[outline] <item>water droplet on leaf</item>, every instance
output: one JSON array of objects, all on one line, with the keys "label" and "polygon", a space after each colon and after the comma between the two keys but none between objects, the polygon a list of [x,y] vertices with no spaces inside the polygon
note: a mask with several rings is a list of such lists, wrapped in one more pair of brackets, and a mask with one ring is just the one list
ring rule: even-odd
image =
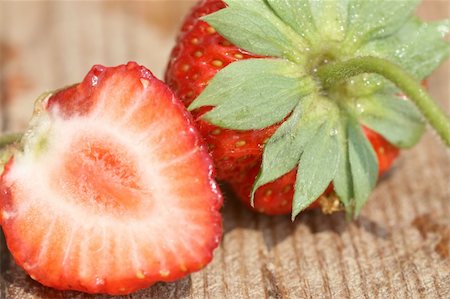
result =
[{"label": "water droplet on leaf", "polygon": [[357,103],[356,106],[356,108],[359,113],[363,113],[365,109],[364,110],[364,106],[360,103]]},{"label": "water droplet on leaf", "polygon": [[336,136],[338,132],[339,131],[335,128],[332,128],[330,132],[330,136]]}]

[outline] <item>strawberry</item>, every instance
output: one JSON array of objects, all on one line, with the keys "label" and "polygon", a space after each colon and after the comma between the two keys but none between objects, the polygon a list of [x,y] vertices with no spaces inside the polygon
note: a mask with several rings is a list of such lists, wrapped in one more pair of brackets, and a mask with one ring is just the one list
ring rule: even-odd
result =
[{"label": "strawberry", "polygon": [[[217,72],[229,64],[236,61],[256,57],[232,44],[216,32],[213,27],[199,20],[199,18],[225,7],[224,3],[220,0],[200,1],[192,10],[191,14],[187,17],[181,29],[176,46],[172,52],[166,75],[166,82],[179,97],[182,102],[187,106],[202,92],[204,88]],[[277,126],[251,131],[240,131],[223,129],[204,121],[199,117],[210,109],[199,109],[192,112],[197,122],[198,129],[206,140],[215,164],[218,179],[226,181],[233,181],[235,177],[250,169],[261,159],[262,151],[261,145],[274,131]]]},{"label": "strawberry", "polygon": [[91,293],[126,294],[149,286],[158,281],[173,281],[202,268],[209,263],[221,237],[221,218],[219,212],[222,202],[222,197],[213,179],[212,164],[188,113],[166,85],[154,77],[150,71],[133,62],[115,67],[94,66],[81,83],[53,93],[38,100],[30,126],[20,143],[21,150],[16,152],[6,166],[0,181],[0,222],[6,237],[7,244],[17,263],[34,279],[47,286],[63,290],[75,290]]},{"label": "strawberry", "polygon": [[[375,1],[355,0],[350,4],[345,1],[253,0],[202,0],[195,6],[185,20],[168,64],[165,80],[192,113],[213,157],[218,179],[228,182],[241,200],[258,211],[270,214],[292,213],[293,217],[309,206],[321,201],[323,210],[329,210],[328,198],[334,208],[343,205],[349,215],[356,215],[368,197],[379,175],[387,171],[398,155],[400,148],[410,147],[419,141],[424,129],[421,112],[434,127],[439,127],[433,119],[441,119],[443,123],[448,122],[442,111],[429,114],[423,106],[437,107],[431,100],[422,106],[411,91],[421,89],[398,70],[393,77],[394,62],[422,80],[449,55],[449,45],[442,37],[448,30],[449,22],[424,23],[412,16],[416,5],[415,1]],[[450,128],[444,124],[441,135],[446,143]],[[410,101],[401,99],[402,91],[417,104],[417,109]],[[382,74],[383,78],[370,73]],[[396,89],[389,80],[401,89]]]},{"label": "strawberry", "polygon": [[[261,161],[247,171],[240,173],[240,179],[230,180],[229,184],[231,188],[240,200],[249,208],[268,215],[289,214],[292,210],[292,201],[294,193],[294,188],[296,176],[296,170],[293,170],[272,182],[266,184],[262,186],[255,192],[253,206],[251,203],[251,194],[254,183],[260,170]],[[363,131],[375,150],[377,156],[380,176],[385,173],[389,169],[399,153],[399,149],[394,146],[378,134],[364,127]],[[329,186],[319,198],[307,208],[321,208],[323,212],[330,213],[341,209],[340,205],[336,202],[336,197],[331,183]]]}]

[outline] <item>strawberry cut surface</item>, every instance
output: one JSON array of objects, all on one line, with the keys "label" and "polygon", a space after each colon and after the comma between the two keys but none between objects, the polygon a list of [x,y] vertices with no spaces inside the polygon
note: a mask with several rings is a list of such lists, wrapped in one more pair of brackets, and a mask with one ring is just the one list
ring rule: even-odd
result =
[{"label": "strawberry cut surface", "polygon": [[167,87],[146,69],[133,62],[116,67],[94,66],[82,82],[38,101],[30,127],[22,141],[23,151],[15,154],[6,167],[0,182],[0,221],[6,237],[7,244],[17,263],[27,271],[33,279],[53,288],[77,290],[92,293],[126,294],[159,281],[173,281],[202,268],[212,259],[212,252],[217,247],[221,234],[221,219],[219,211],[222,204],[222,197],[213,178],[213,170],[210,159],[192,123],[189,115]]}]

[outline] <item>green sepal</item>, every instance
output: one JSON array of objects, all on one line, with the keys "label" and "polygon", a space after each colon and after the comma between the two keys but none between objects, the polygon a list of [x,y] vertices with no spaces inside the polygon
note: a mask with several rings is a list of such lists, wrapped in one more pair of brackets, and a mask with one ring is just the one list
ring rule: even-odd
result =
[{"label": "green sepal", "polygon": [[349,160],[348,139],[348,134],[347,130],[348,122],[348,117],[341,117],[340,121],[338,125],[337,135],[339,147],[338,149],[340,157],[338,166],[335,177],[333,181],[334,189],[340,200],[343,204],[348,218],[353,218],[355,205],[354,200],[354,194],[353,185],[352,172]]},{"label": "green sepal", "polygon": [[23,135],[24,134],[18,133],[13,133],[9,134],[5,134],[0,137],[0,150],[2,150],[15,143],[19,142]]},{"label": "green sepal", "polygon": [[189,108],[191,110],[204,106],[216,106],[212,110],[202,116],[202,118],[218,126],[226,128],[244,130],[264,128],[281,121],[294,109],[300,99],[314,91],[315,85],[312,79],[303,75],[295,64],[287,60],[279,59],[252,59],[236,62],[226,67],[213,78],[200,96],[193,102]]},{"label": "green sepal", "polygon": [[[41,151],[42,147],[42,142],[38,142],[34,148],[30,149],[29,140],[38,138],[33,136],[38,135],[35,130],[29,129],[25,133],[21,133],[7,134],[0,137],[0,175],[3,173],[4,167],[9,161],[13,156],[19,155],[26,150],[30,151],[37,152]],[[45,113],[45,108],[44,108],[46,100],[52,95],[52,92],[44,92],[35,100],[34,107],[33,116],[30,122],[30,128],[36,128],[39,123],[38,119]],[[38,139],[42,141],[44,139],[40,138]]]},{"label": "green sepal", "polygon": [[417,5],[420,0],[404,0],[398,1],[388,0],[349,0],[348,9],[348,22],[347,35],[345,43],[359,46],[370,40],[379,39],[390,35],[398,30],[406,21],[414,11]]},{"label": "green sepal", "polygon": [[422,117],[414,104],[404,99],[399,98],[399,95],[381,93],[377,93],[365,98],[359,99],[354,109],[355,114],[359,115],[360,121],[366,126],[382,135],[391,143],[400,148],[409,148],[416,144],[420,139],[425,129],[425,124]]},{"label": "green sepal", "polygon": [[306,39],[311,46],[317,45],[324,40],[340,41],[344,39],[346,31],[347,19],[347,1],[337,1],[321,0],[317,1],[295,0],[266,0],[271,7],[281,19],[294,29],[298,34]]},{"label": "green sepal", "polygon": [[308,1],[298,0],[267,0],[267,3],[280,19],[284,20],[284,22],[296,31],[296,33],[303,37],[309,41],[314,40],[317,35],[316,32],[316,28],[312,13]]},{"label": "green sepal", "polygon": [[4,167],[8,162],[14,154],[20,150],[20,141],[22,137],[23,134],[19,134],[17,133],[15,134],[6,134],[0,137],[0,177],[3,172],[4,168]]},{"label": "green sepal", "polygon": [[339,142],[337,134],[337,125],[338,117],[324,117],[324,122],[317,131],[314,138],[311,139],[306,146],[300,159],[296,178],[295,189],[292,206],[292,221],[303,210],[316,200],[326,189],[334,178],[339,164],[340,155],[339,148]]},{"label": "green sepal", "polygon": [[370,143],[367,139],[358,123],[356,121],[350,120],[349,124],[347,128],[348,140],[348,154],[352,180],[353,182],[353,192],[355,203],[355,215],[358,215],[362,207],[367,200],[376,183],[378,176],[378,161],[375,153]]},{"label": "green sepal", "polygon": [[399,64],[406,70],[420,79],[427,77],[437,67],[450,55],[450,43],[443,38],[450,30],[450,21],[446,20],[428,23],[425,23],[413,16],[397,33],[384,39],[375,40],[361,48],[357,53],[358,56],[372,55],[388,59]]},{"label": "green sepal", "polygon": [[340,198],[344,205],[348,216],[352,218],[358,215],[362,207],[367,200],[376,183],[378,176],[378,161],[375,153],[370,143],[365,136],[361,128],[356,120],[350,116],[340,126],[344,131],[338,133],[339,145],[338,151],[341,157],[337,171],[333,182],[336,193]]},{"label": "green sepal", "polygon": [[53,139],[48,137],[51,133],[51,123],[50,119],[51,117],[50,112],[45,109],[47,101],[57,91],[45,92],[38,97],[34,104],[34,109],[32,117],[29,122],[28,128],[23,135],[21,140],[22,152],[36,159],[39,159],[40,155],[47,150],[48,146],[48,141]]},{"label": "green sepal", "polygon": [[277,130],[265,144],[261,168],[260,172],[256,178],[251,195],[251,201],[252,205],[255,191],[261,186],[277,179],[297,166],[306,143],[314,137],[317,130],[325,121],[323,114],[317,116],[308,109],[313,103],[315,97],[308,97],[303,100],[294,110],[292,114]]},{"label": "green sepal", "polygon": [[319,47],[326,47],[326,44],[322,44],[323,41],[336,42],[342,41],[345,37],[347,29],[348,17],[348,0],[338,1],[318,0],[320,1],[309,1],[310,8],[316,29],[316,34],[321,37],[315,39],[319,42],[314,46]]},{"label": "green sepal", "polygon": [[212,26],[223,36],[233,43],[250,52],[261,55],[287,58],[298,62],[297,58],[301,56],[302,49],[306,48],[305,43],[293,30],[277,17],[267,5],[264,0],[225,0],[228,7],[201,18]]}]

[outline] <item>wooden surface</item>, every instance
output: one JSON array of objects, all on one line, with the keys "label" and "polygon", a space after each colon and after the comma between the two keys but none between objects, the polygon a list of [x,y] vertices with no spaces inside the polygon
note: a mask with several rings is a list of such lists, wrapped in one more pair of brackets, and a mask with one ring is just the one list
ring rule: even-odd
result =
[{"label": "wooden surface", "polygon": [[[432,133],[427,133],[417,147],[402,153],[394,171],[380,182],[359,219],[347,224],[340,213],[327,217],[316,211],[304,213],[293,223],[286,217],[269,217],[255,214],[245,209],[227,193],[223,211],[225,232],[221,246],[215,253],[214,261],[205,269],[173,284],[159,283],[150,288],[123,298],[450,298],[450,155]],[[161,77],[181,19],[193,2],[187,1],[110,2],[22,2],[0,1],[0,131],[24,130],[31,113],[34,99],[44,90],[50,90],[79,81],[94,63],[113,65],[135,60],[151,69],[157,76]],[[45,288],[32,280],[13,262],[6,249],[3,237],[0,232],[0,298],[103,298],[72,292],[61,292]],[[450,63],[446,62],[429,80],[430,91],[446,110],[450,111],[450,94],[449,89]],[[418,13],[428,19],[449,17],[450,1],[424,1]]]}]

